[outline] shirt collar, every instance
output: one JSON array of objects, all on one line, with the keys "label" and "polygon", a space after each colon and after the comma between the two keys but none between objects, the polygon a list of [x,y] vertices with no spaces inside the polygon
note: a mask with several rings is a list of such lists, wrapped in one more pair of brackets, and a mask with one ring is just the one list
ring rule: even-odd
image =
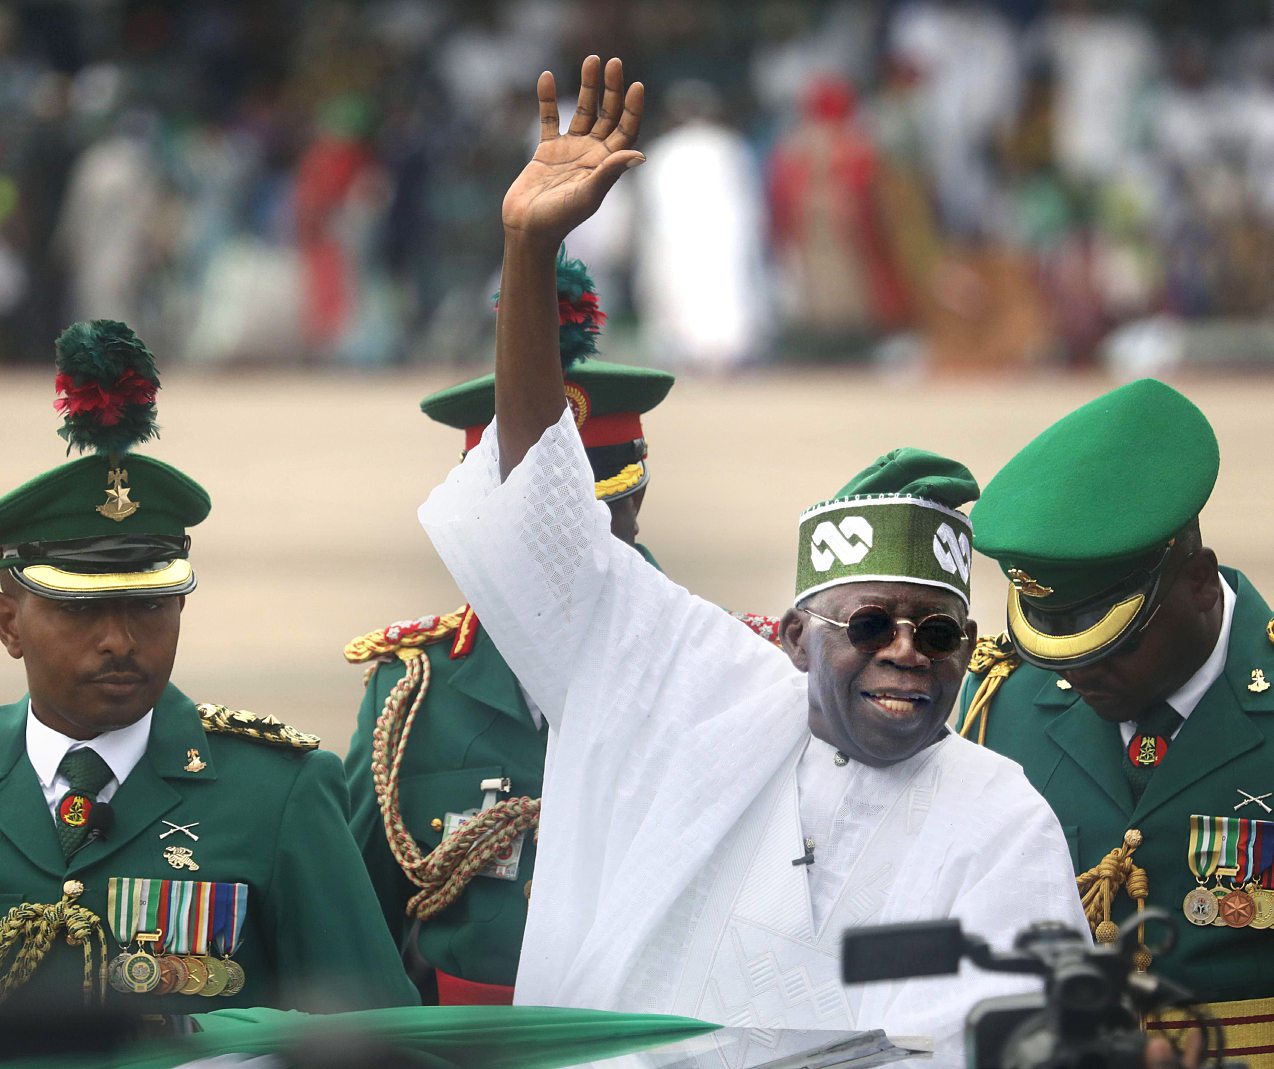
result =
[{"label": "shirt collar", "polygon": [[44,789],[51,788],[62,759],[69,750],[76,748],[92,748],[108,764],[116,781],[121,785],[144,755],[149,739],[153,708],[132,725],[102,733],[90,740],[74,740],[52,729],[37,719],[28,700],[26,731],[26,745],[28,757]]},{"label": "shirt collar", "polygon": [[1166,700],[1183,719],[1188,718],[1207,691],[1223,672],[1228,649],[1228,645],[1236,602],[1236,594],[1222,576],[1223,615],[1217,642],[1211,654],[1190,679]]}]

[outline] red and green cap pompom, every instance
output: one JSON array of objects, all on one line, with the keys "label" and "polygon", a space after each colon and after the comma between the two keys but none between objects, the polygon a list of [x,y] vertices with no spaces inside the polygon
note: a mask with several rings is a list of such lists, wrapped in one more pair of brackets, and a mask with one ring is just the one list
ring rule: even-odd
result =
[{"label": "red and green cap pompom", "polygon": [[[563,245],[559,250],[556,263],[556,279],[559,315],[559,345],[562,368],[566,370],[596,354],[598,350],[596,339],[605,323],[606,315],[601,309],[592,279],[583,260],[568,257]],[[499,297],[498,292],[494,299],[498,311]]]},{"label": "red and green cap pompom", "polygon": [[157,437],[155,397],[159,388],[159,378],[152,353],[126,324],[104,319],[72,324],[56,340],[55,408],[65,419],[57,433],[68,442],[68,453],[73,449],[120,457],[138,443]]}]

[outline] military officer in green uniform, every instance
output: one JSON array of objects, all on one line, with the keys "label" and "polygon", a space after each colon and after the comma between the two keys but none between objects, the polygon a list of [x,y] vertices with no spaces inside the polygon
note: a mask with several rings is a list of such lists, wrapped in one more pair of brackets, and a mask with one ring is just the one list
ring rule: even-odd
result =
[{"label": "military officer in green uniform", "polygon": [[1219,451],[1213,430],[1195,404],[1163,383],[1147,379],[1124,386],[1070,413],[1022,449],[990,482],[972,513],[976,548],[998,561],[1009,580],[1006,635],[980,642],[961,701],[961,732],[1020,762],[1032,783],[1052,805],[1068,838],[1087,912],[1098,942],[1111,941],[1140,905],[1163,908],[1176,916],[1180,942],[1152,963],[1143,947],[1138,963],[1190,989],[1226,1027],[1227,1052],[1256,1066],[1274,1066],[1274,806],[1274,632],[1269,605],[1241,572],[1220,565],[1202,539],[1198,518],[1219,473]]},{"label": "military officer in green uniform", "polygon": [[[451,613],[402,622],[352,640],[344,652],[350,662],[372,664],[345,768],[353,806],[353,827],[390,929],[401,942],[426,997],[447,1004],[511,1002],[535,858],[534,838],[548,730],[468,606]],[[658,566],[637,537],[636,519],[649,475],[640,416],[662,401],[675,381],[671,374],[590,359],[604,318],[584,265],[561,254],[558,261],[559,337],[566,391],[596,478],[596,497],[611,506],[613,533]],[[494,376],[488,375],[428,396],[420,406],[430,418],[464,431],[466,451],[476,445],[494,413]],[[739,617],[772,642],[777,640],[777,619],[742,613]]]},{"label": "military officer in green uniform", "polygon": [[123,323],[97,321],[72,326],[58,339],[58,403],[68,444],[90,454],[39,475],[0,498],[0,642],[25,668],[30,693],[0,711],[0,998],[8,1009],[101,1004],[138,1014],[187,1013],[234,1006],[329,1009],[413,1004],[418,999],[376,914],[375,898],[347,825],[348,803],[337,757],[316,749],[319,741],[274,720],[191,700],[169,682],[185,598],[196,588],[186,531],[209,514],[208,494],[181,471],[132,449],[153,435],[157,377],[151,353]]}]

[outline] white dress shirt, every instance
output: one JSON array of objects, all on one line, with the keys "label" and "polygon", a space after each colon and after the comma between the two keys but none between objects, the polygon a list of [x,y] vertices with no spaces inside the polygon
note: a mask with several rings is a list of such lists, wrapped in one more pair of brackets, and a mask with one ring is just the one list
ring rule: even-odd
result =
[{"label": "white dress shirt", "polygon": [[[1224,668],[1236,601],[1236,595],[1222,576],[1223,615],[1217,642],[1212,652],[1196,672],[1175,692],[1166,699],[1168,703],[1182,718],[1182,722],[1173,733],[1174,738],[1209,688],[1219,679]],[[1136,721],[1122,721],[1119,726],[1125,746],[1129,746],[1136,732]]]},{"label": "white dress shirt", "polygon": [[26,746],[28,756],[39,780],[51,815],[56,819],[56,807],[70,786],[66,778],[58,773],[58,768],[66,753],[74,749],[91,748],[106,762],[114,775],[98,794],[97,801],[108,802],[143,756],[148,743],[153,710],[148,711],[140,720],[126,727],[104,732],[89,740],[72,739],[52,729],[36,718],[29,701],[26,728]]}]

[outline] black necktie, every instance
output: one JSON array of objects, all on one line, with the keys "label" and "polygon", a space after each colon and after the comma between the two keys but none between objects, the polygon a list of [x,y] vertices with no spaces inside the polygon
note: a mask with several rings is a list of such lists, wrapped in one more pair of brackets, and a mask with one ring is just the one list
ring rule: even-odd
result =
[{"label": "black necktie", "polygon": [[1132,790],[1134,803],[1140,800],[1156,767],[1163,759],[1172,736],[1184,719],[1166,702],[1161,702],[1136,721],[1136,731],[1127,751],[1127,759],[1122,766]]},{"label": "black necktie", "polygon": [[58,805],[57,818],[57,832],[64,854],[68,858],[83,842],[88,832],[87,820],[89,811],[99,792],[113,777],[113,772],[104,760],[92,749],[87,747],[67,751],[57,770],[69,783],[70,787]]}]

